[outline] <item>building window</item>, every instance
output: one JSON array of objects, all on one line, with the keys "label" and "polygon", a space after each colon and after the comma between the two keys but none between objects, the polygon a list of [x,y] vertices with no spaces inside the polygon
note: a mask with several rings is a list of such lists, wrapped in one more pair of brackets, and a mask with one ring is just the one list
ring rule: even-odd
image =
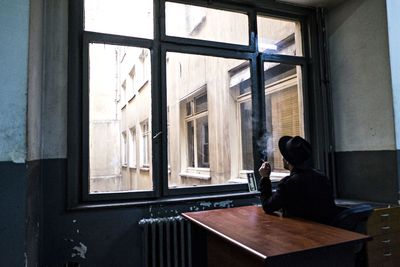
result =
[{"label": "building window", "polygon": [[129,167],[132,168],[136,168],[137,165],[136,160],[137,159],[136,154],[137,154],[136,147],[136,132],[135,128],[131,128],[129,131],[129,137],[130,135],[129,142]]},{"label": "building window", "polygon": [[208,137],[208,124],[207,101],[207,94],[205,93],[190,100],[186,100],[186,116],[185,120],[187,135],[187,166],[193,168],[209,168],[209,164]]},{"label": "building window", "polygon": [[127,166],[127,152],[126,154],[127,148],[127,139],[126,132],[122,132],[121,145],[121,162],[122,166]]},{"label": "building window", "polygon": [[137,81],[136,72],[136,68],[134,64],[129,73],[130,81],[131,87],[130,85],[129,96],[129,100],[136,96],[137,92],[137,84],[136,86]]},{"label": "building window", "polygon": [[71,2],[69,36],[71,42],[69,54],[69,110],[69,163],[71,205],[90,201],[152,199],[183,195],[210,194],[248,191],[246,173],[258,175],[257,170],[264,158],[273,164],[273,179],[278,180],[287,174],[282,165],[277,143],[281,135],[301,135],[317,146],[313,156],[318,167],[324,169],[329,138],[325,135],[328,124],[321,119],[327,111],[323,95],[317,75],[320,70],[318,48],[309,44],[316,43],[316,28],[309,23],[317,18],[314,10],[276,3],[263,3],[253,0],[241,4],[236,1],[215,0],[210,3],[171,1],[125,1],[84,0]]},{"label": "building window", "polygon": [[148,122],[147,120],[141,123],[141,166],[144,167],[149,167],[149,131]]}]

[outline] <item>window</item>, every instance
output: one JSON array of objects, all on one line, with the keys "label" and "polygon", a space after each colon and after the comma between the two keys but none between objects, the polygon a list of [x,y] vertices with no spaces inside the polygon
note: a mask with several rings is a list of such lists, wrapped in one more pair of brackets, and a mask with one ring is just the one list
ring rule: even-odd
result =
[{"label": "window", "polygon": [[186,126],[187,138],[187,168],[209,168],[209,164],[208,160],[209,156],[208,147],[208,125],[207,102],[207,94],[203,94],[200,96],[194,97],[193,99],[185,101],[186,111],[187,111],[186,116],[184,122]]},{"label": "window", "polygon": [[141,123],[141,132],[142,136],[141,141],[141,166],[144,167],[148,167],[149,165],[149,131],[148,122],[147,120]]},{"label": "window", "polygon": [[127,139],[126,132],[122,132],[121,142],[122,140],[121,147],[121,160],[122,166],[127,166],[127,152],[126,154],[127,148]]},{"label": "window", "polygon": [[252,133],[252,108],[251,99],[250,66],[246,61],[245,64],[241,64],[229,70],[230,82],[230,93],[235,96],[236,107],[236,111],[238,115],[238,127],[240,135],[239,140],[239,170],[240,172],[238,177],[242,179],[247,179],[247,173],[252,173],[254,165],[253,160]]},{"label": "window", "polygon": [[134,65],[129,73],[130,80],[130,84],[131,84],[129,92],[130,92],[129,97],[129,101],[131,101],[133,97],[135,97],[137,93],[136,76],[136,70],[135,65]]},{"label": "window", "polygon": [[181,195],[194,197],[199,194],[242,193],[248,191],[247,174],[256,174],[263,158],[273,162],[273,179],[278,180],[287,174],[282,165],[277,143],[281,135],[301,135],[315,144],[314,161],[320,169],[328,168],[329,123],[324,120],[327,115],[326,93],[318,80],[320,68],[316,35],[314,10],[276,3],[261,3],[251,0],[242,5],[236,1],[196,1],[183,3],[161,0],[154,1],[118,0],[86,0],[70,2],[70,20],[68,145],[69,183],[69,204],[73,207],[82,203],[102,201],[147,201]]},{"label": "window", "polygon": [[[298,135],[304,137],[303,106],[302,87],[298,77],[301,77],[301,68],[295,65],[264,63],[265,94],[266,110],[265,108],[266,118],[266,123],[268,136],[263,136],[269,140],[264,141],[269,145],[269,150],[264,150],[262,156],[266,158],[271,162],[272,170],[272,178],[278,179],[286,176],[289,172],[283,168],[282,158],[279,152],[278,141],[281,136],[287,135],[294,136]],[[277,81],[275,77],[280,77]]]}]

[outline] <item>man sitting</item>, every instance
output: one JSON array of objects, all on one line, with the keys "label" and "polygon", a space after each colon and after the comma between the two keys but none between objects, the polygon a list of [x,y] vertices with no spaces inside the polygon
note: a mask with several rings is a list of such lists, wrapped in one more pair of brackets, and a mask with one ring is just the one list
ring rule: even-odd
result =
[{"label": "man sitting", "polygon": [[282,209],[284,216],[298,217],[326,224],[330,224],[341,209],[335,205],[332,189],[326,176],[322,173],[310,167],[311,155],[311,146],[307,141],[300,137],[282,136],[279,141],[279,148],[283,158],[284,168],[290,171],[290,175],[285,177],[279,182],[275,193],[272,193],[271,181],[270,179],[271,167],[269,162],[264,162],[259,169],[259,173],[262,177],[260,181],[259,189],[261,193],[261,201],[263,209],[267,214]]}]

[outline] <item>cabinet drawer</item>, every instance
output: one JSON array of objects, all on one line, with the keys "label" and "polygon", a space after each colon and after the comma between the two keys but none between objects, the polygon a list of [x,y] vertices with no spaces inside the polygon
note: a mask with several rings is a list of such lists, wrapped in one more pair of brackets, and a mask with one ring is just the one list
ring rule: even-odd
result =
[{"label": "cabinet drawer", "polygon": [[396,231],[400,231],[400,207],[396,207],[394,208],[388,208],[376,209],[371,215],[367,223],[367,234],[373,236],[377,235],[386,234]]},{"label": "cabinet drawer", "polygon": [[367,247],[368,249],[372,249],[385,248],[389,246],[395,246],[400,245],[400,232],[392,232],[394,233],[385,234],[374,236],[373,235],[373,239],[371,241],[367,242]]},{"label": "cabinet drawer", "polygon": [[389,246],[382,248],[370,249],[372,248],[367,248],[368,262],[369,266],[391,266],[393,265],[389,265],[392,263],[397,263],[397,264],[392,266],[394,266],[399,266],[400,260],[400,245],[396,245],[398,246]]}]

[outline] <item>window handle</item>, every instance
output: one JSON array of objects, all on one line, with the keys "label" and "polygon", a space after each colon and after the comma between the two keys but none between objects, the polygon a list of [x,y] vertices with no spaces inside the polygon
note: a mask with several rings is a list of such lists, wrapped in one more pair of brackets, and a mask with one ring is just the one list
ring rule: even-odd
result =
[{"label": "window handle", "polygon": [[381,243],[387,244],[391,243],[391,240],[389,239],[385,240],[382,240]]},{"label": "window handle", "polygon": [[388,230],[392,227],[388,226],[384,226],[380,228],[383,230]]},{"label": "window handle", "polygon": [[382,214],[379,216],[384,217],[389,217],[391,215],[388,213],[384,213],[386,214]]},{"label": "window handle", "polygon": [[383,254],[384,257],[388,257],[392,256],[392,253],[390,252],[386,253]]},{"label": "window handle", "polygon": [[153,139],[155,139],[161,135],[162,133],[162,131],[158,132],[155,136],[154,134]]}]

